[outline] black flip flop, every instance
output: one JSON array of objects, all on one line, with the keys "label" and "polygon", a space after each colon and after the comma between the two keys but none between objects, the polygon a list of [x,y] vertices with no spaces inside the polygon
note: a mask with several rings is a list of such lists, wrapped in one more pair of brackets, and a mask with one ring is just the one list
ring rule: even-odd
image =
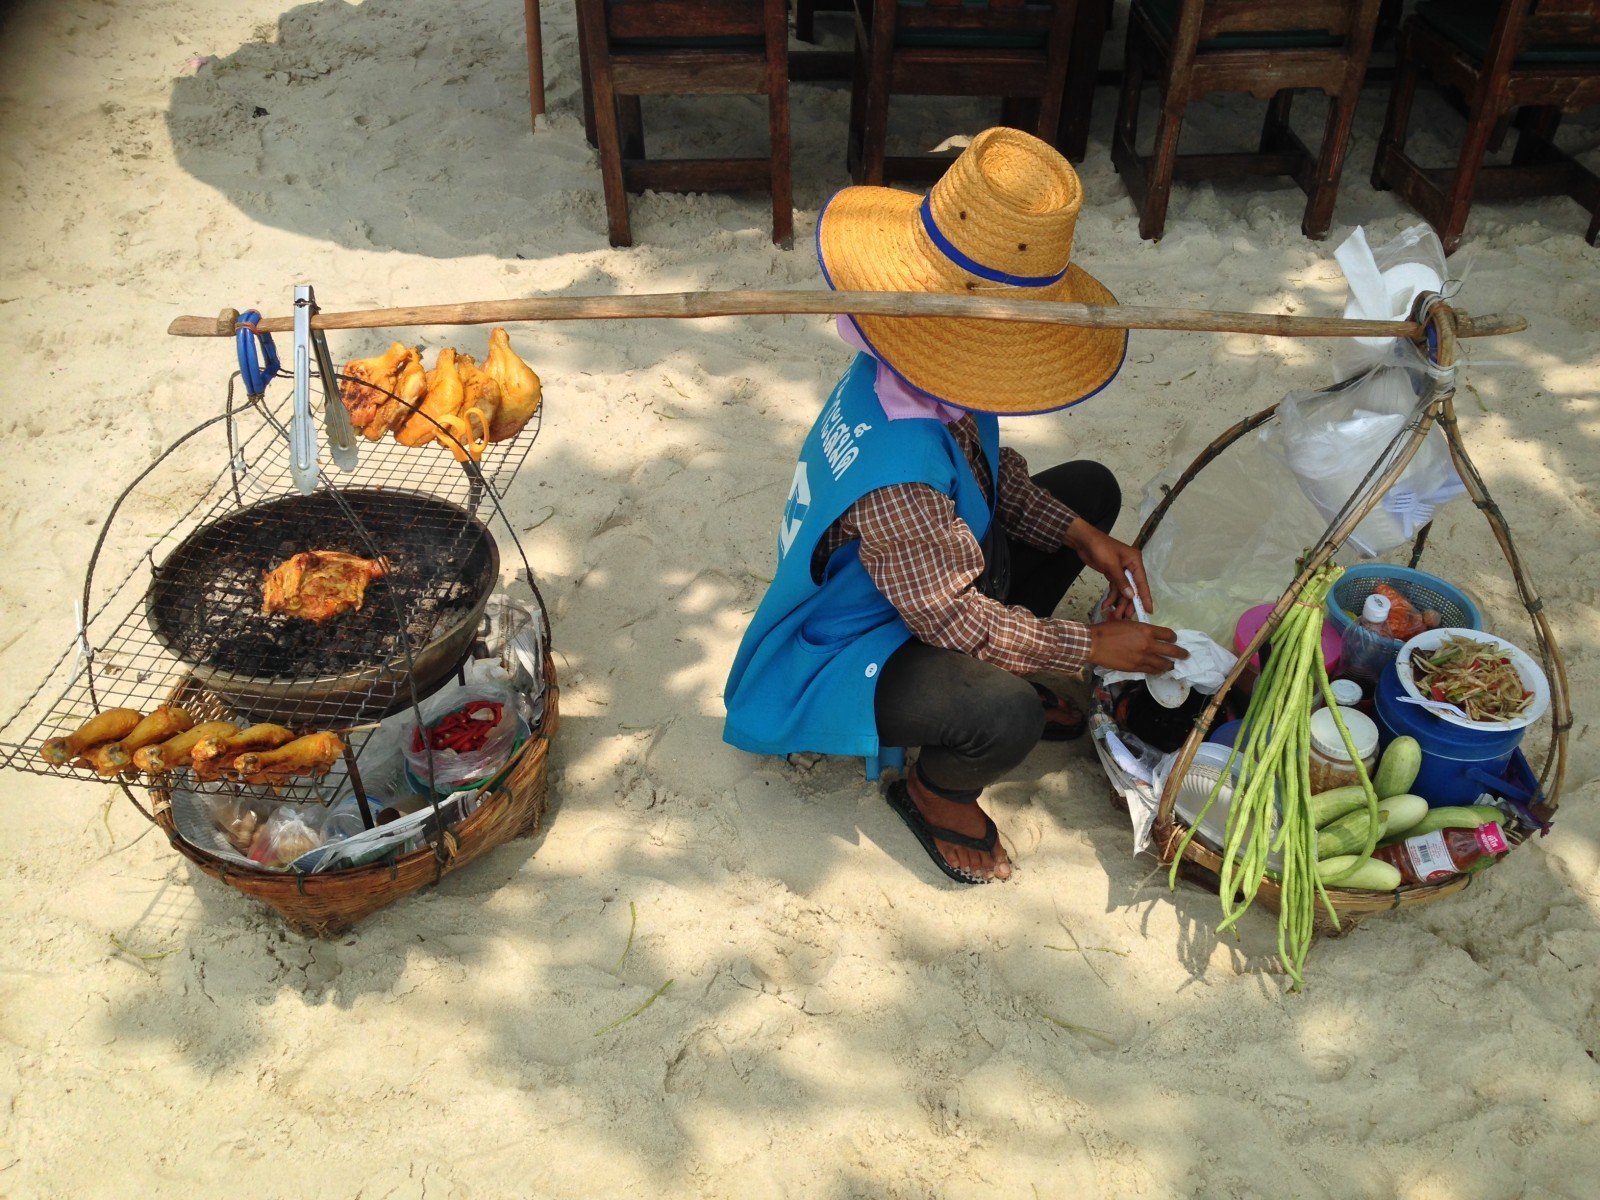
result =
[{"label": "black flip flop", "polygon": [[983,852],[992,852],[998,844],[998,830],[991,818],[985,814],[986,832],[983,838],[972,837],[929,823],[909,795],[907,783],[903,780],[895,780],[885,794],[886,802],[902,819],[934,862],[947,877],[959,883],[973,885],[986,883],[990,881],[949,863],[938,850],[935,839]]},{"label": "black flip flop", "polygon": [[[1046,724],[1040,740],[1055,742],[1073,741],[1082,736],[1088,728],[1088,722],[1084,715],[1050,689],[1038,683],[1030,684],[1039,696],[1046,713]],[[1063,719],[1067,714],[1076,717],[1076,724]]]}]

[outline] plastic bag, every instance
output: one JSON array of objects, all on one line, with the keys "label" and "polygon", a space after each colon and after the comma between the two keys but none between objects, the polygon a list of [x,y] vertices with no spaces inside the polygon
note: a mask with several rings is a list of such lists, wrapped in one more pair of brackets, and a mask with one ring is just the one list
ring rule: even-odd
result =
[{"label": "plastic bag", "polygon": [[[1448,272],[1443,248],[1435,232],[1425,224],[1411,226],[1376,249],[1370,247],[1364,229],[1358,227],[1334,252],[1351,291],[1343,314],[1347,318],[1384,320],[1408,318],[1418,294],[1441,291]],[[1334,349],[1335,381],[1349,378],[1389,360],[1401,342],[1391,338],[1336,338]]]},{"label": "plastic bag", "polygon": [[[1323,516],[1330,520],[1341,510],[1419,410],[1432,385],[1436,370],[1409,343],[1392,354],[1406,365],[1379,366],[1329,388],[1289,394],[1280,404],[1276,421],[1268,427],[1268,442],[1299,482],[1301,490]],[[1378,556],[1405,543],[1432,518],[1438,507],[1466,491],[1454,468],[1442,430],[1432,429],[1410,464],[1372,512],[1357,525],[1349,540],[1365,555]]]},{"label": "plastic bag", "polygon": [[[518,693],[503,676],[498,664],[474,663],[474,677],[465,685],[453,685],[441,690],[420,705],[422,725],[410,720],[401,745],[406,764],[416,783],[442,794],[478,785],[496,774],[510,758],[523,725],[518,709]],[[424,735],[431,736],[435,744],[430,757]],[[440,744],[451,741],[461,744],[459,749]]]},{"label": "plastic bag", "polygon": [[486,609],[487,629],[483,639],[491,657],[503,667],[512,685],[524,699],[522,712],[530,727],[537,724],[543,712],[544,673],[543,668],[544,649],[542,623],[531,610],[502,591],[492,596]]},{"label": "plastic bag", "polygon": [[[1155,605],[1153,617],[1166,627],[1196,629],[1224,646],[1229,646],[1238,616],[1250,607],[1279,597],[1293,578],[1296,560],[1321,534],[1328,523],[1311,504],[1280,459],[1266,451],[1260,433],[1245,436],[1203,469],[1173,503],[1143,549],[1143,562]],[[1170,465],[1147,484],[1139,513],[1142,523],[1216,432],[1214,424],[1196,420],[1161,452]]]},{"label": "plastic bag", "polygon": [[285,804],[278,808],[256,834],[249,853],[251,860],[270,869],[281,869],[323,844],[323,834],[313,823],[314,816],[303,812],[297,806]]},{"label": "plastic bag", "polygon": [[211,793],[206,793],[204,800],[216,827],[231,846],[242,855],[248,855],[259,832],[279,806],[276,802],[258,797]]}]

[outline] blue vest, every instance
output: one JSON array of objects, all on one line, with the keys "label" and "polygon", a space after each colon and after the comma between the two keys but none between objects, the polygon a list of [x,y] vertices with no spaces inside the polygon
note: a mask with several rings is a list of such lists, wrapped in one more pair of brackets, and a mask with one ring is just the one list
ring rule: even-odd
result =
[{"label": "blue vest", "polygon": [[[780,525],[777,571],[744,636],[725,687],[725,741],[750,752],[779,755],[802,751],[867,757],[879,753],[873,702],[878,674],[890,655],[913,635],[861,565],[857,541],[832,553],[820,584],[810,572],[814,551],[828,529],[858,498],[878,488],[903,483],[924,483],[953,498],[957,514],[981,542],[989,529],[993,512],[957,440],[937,418],[888,420],[875,393],[876,361],[861,353],[835,387],[801,450]],[[998,421],[993,415],[974,414],[991,474],[989,494],[998,494]]]}]

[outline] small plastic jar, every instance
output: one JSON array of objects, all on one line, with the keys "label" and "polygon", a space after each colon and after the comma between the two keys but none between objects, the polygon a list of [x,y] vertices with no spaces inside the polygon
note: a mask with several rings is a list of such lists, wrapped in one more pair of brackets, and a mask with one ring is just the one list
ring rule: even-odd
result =
[{"label": "small plastic jar", "polygon": [[[1330,690],[1337,705],[1343,708],[1359,708],[1364,698],[1364,693],[1360,684],[1353,680],[1345,679],[1335,679],[1330,682]],[[1318,710],[1324,706],[1324,700],[1319,688],[1314,697],[1313,708]]]},{"label": "small plastic jar", "polygon": [[[1317,794],[1337,788],[1358,783],[1360,779],[1334,718],[1334,710],[1321,708],[1311,714],[1310,724],[1309,771],[1312,793]],[[1376,769],[1379,736],[1377,726],[1373,720],[1355,709],[1341,706],[1337,711],[1350,735],[1358,755],[1369,777]]]}]

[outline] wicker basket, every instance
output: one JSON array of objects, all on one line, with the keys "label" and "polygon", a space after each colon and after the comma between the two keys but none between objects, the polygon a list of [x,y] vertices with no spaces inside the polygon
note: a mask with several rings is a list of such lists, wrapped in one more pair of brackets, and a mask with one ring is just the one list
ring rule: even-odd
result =
[{"label": "wicker basket", "polygon": [[[1453,387],[1444,387],[1383,458],[1388,470],[1372,476],[1349,508],[1331,526],[1252,641],[1242,649],[1237,665],[1202,714],[1180,751],[1160,794],[1118,769],[1097,738],[1095,744],[1110,779],[1115,802],[1124,803],[1120,789],[1130,788],[1156,809],[1152,837],[1162,861],[1171,864],[1188,829],[1174,811],[1177,787],[1230,691],[1315,572],[1325,563],[1401,474],[1435,424],[1443,431],[1455,466],[1469,497],[1483,514],[1507,562],[1529,620],[1552,694],[1550,748],[1537,778],[1544,799],[1531,810],[1547,831],[1558,805],[1567,763],[1567,738],[1572,724],[1566,668],[1541,600],[1517,552],[1508,525],[1472,461],[1461,438],[1453,403]],[[1367,916],[1438,901],[1466,889],[1477,873],[1454,877],[1438,884],[1404,886],[1391,893],[1329,889],[1327,894],[1340,920],[1336,927],[1319,904],[1316,929],[1323,933],[1348,930]],[[1232,444],[1273,417],[1275,405],[1238,423],[1209,444],[1169,489],[1141,527],[1135,543],[1142,548],[1188,483]],[[1178,873],[1216,892],[1222,857],[1193,838],[1183,848]],[[1438,365],[1450,367],[1455,361],[1455,317],[1447,304],[1438,303],[1426,318]],[[1280,892],[1269,878],[1262,882],[1256,898],[1276,913]],[[1414,569],[1426,543],[1428,526],[1418,533],[1410,561]],[[1506,830],[1514,850],[1532,831]]]},{"label": "wicker basket", "polygon": [[310,937],[334,937],[378,910],[433,883],[490,850],[517,837],[529,836],[539,831],[546,808],[549,745],[558,725],[558,686],[553,662],[547,653],[544,662],[545,685],[543,713],[537,726],[523,743],[498,786],[470,815],[446,832],[442,856],[430,845],[386,862],[344,871],[305,874],[249,869],[196,848],[177,834],[172,817],[170,793],[154,790],[153,817],[175,849],[211,877],[273,908],[291,929]]}]

